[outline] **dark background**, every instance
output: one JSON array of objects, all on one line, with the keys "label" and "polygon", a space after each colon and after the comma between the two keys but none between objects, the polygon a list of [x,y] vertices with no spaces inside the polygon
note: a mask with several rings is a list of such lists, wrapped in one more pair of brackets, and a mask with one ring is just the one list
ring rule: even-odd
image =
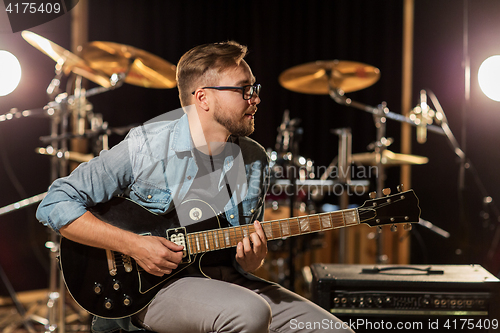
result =
[{"label": "dark background", "polygon": [[[403,0],[287,1],[105,1],[89,0],[89,41],[108,41],[130,45],[149,52],[175,64],[186,50],[201,43],[234,40],[249,46],[250,52],[247,59],[258,81],[263,87],[253,137],[265,147],[273,149],[284,111],[289,109],[291,118],[300,118],[303,135],[299,145],[301,155],[314,161],[316,166],[326,166],[337,156],[338,138],[330,130],[345,127],[352,128],[354,153],[366,152],[369,144],[377,139],[373,117],[364,111],[339,105],[326,95],[306,95],[287,90],[279,85],[278,76],[289,67],[314,61],[339,59],[365,63],[381,69],[380,81],[368,88],[347,95],[354,100],[375,107],[384,101],[393,113],[401,113]],[[480,63],[491,55],[500,54],[500,0],[417,0],[415,6],[413,105],[418,105],[419,90],[427,89],[436,95],[449,120],[450,126],[474,167],[465,171],[465,189],[460,192],[458,187],[460,164],[445,136],[429,133],[426,144],[417,144],[412,130],[413,154],[429,157],[429,164],[412,167],[412,186],[419,198],[423,218],[450,232],[451,238],[445,239],[420,226],[414,227],[411,236],[411,263],[461,264],[480,263],[497,275],[499,269],[486,259],[498,222],[490,207],[490,220],[484,218],[482,200],[485,195],[491,195],[494,206],[500,195],[500,181],[495,172],[500,163],[498,125],[500,121],[500,104],[489,99],[479,90],[477,74]],[[34,153],[35,148],[43,146],[38,137],[50,134],[50,119],[30,117],[0,123],[0,207],[46,191],[50,183],[49,158]],[[49,236],[46,229],[34,219],[35,205],[0,217],[0,262],[18,291],[46,287],[48,271],[48,250],[42,246]],[[0,114],[8,113],[11,108],[26,109],[40,108],[50,101],[44,92],[54,74],[54,61],[30,45],[17,33],[12,33],[2,6],[0,16],[0,48],[19,57],[23,71],[21,83],[13,93],[0,99]],[[144,122],[158,115],[179,107],[177,89],[163,90],[151,89],[125,84],[122,88],[89,98],[96,113],[101,113],[112,128]],[[30,30],[70,50],[70,13]],[[468,4],[468,35],[471,70],[471,97],[469,105],[464,102],[464,7]],[[400,153],[400,123],[388,119],[386,136],[395,138],[390,150]],[[394,188],[399,182],[399,168],[388,168],[386,186]],[[324,202],[337,203],[337,199],[330,195]],[[362,203],[367,197],[352,198],[354,203]],[[123,137],[112,136],[111,143],[115,143]],[[96,86],[88,82],[88,89]]]}]

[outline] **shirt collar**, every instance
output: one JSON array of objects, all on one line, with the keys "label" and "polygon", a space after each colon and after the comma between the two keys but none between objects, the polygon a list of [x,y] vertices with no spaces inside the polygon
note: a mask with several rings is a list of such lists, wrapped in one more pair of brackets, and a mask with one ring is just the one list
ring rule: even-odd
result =
[{"label": "shirt collar", "polygon": [[[192,141],[187,114],[184,114],[179,120],[174,129],[173,134],[173,138],[172,149],[177,152],[181,152],[190,151],[194,148]],[[188,133],[188,135],[185,134]]]}]

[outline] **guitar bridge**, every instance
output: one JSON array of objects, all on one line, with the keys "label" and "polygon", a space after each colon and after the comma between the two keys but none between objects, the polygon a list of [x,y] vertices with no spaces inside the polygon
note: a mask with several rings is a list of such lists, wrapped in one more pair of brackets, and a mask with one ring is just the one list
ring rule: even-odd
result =
[{"label": "guitar bridge", "polygon": [[181,227],[177,228],[169,229],[166,231],[167,237],[167,239],[176,244],[184,247],[183,251],[183,255],[182,262],[185,263],[190,263],[191,261],[191,257],[188,252],[188,248],[186,239],[187,237],[186,229],[184,227]]}]

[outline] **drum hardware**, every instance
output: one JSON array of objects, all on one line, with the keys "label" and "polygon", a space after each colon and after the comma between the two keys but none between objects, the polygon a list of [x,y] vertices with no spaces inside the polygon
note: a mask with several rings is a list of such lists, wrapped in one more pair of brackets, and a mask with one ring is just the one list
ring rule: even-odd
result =
[{"label": "drum hardware", "polygon": [[[4,115],[0,115],[0,122],[30,116],[48,116],[51,120],[51,135],[40,138],[42,142],[49,144],[47,148],[36,148],[37,153],[51,156],[51,181],[68,174],[68,162],[72,161],[80,163],[88,160],[103,149],[108,149],[107,136],[111,134],[126,134],[133,126],[117,128],[109,128],[107,123],[103,121],[102,115],[93,113],[91,104],[86,98],[120,87],[124,82],[150,88],[172,88],[176,86],[175,67],[164,60],[146,52],[129,46],[105,42],[91,43],[79,48],[85,58],[78,56],[47,39],[28,31],[23,31],[22,36],[27,42],[55,61],[55,75],[46,90],[51,102],[41,109],[19,111],[14,108]],[[65,314],[66,290],[58,269],[59,237],[52,231],[46,245],[50,250],[49,291],[46,299],[47,319],[28,312],[29,318],[43,324],[46,330],[64,332],[66,323],[71,318]],[[44,193],[1,208],[0,215],[41,201],[47,193]],[[93,139],[93,155],[69,149],[69,141],[74,144],[83,139]],[[74,80],[73,94],[65,92],[60,93],[61,78],[71,75]],[[82,79],[88,79],[99,86],[87,90],[82,87]]]},{"label": "drum hardware", "polygon": [[66,151],[56,150],[52,148],[54,147],[49,146],[46,148],[40,147],[35,149],[35,152],[42,155],[55,156],[58,158],[62,158],[76,162],[77,162],[81,163],[90,161],[94,156],[93,154],[83,154],[78,152]]},{"label": "drum hardware", "polygon": [[45,192],[40,194],[39,194],[22,200],[6,206],[0,208],[0,215],[1,215],[29,206],[29,205],[37,203],[43,200],[47,193]]},{"label": "drum hardware", "polygon": [[296,118],[290,120],[289,114],[289,110],[285,110],[283,116],[282,122],[278,128],[278,135],[277,135],[275,148],[278,153],[283,155],[287,154],[291,155],[290,151],[299,149],[296,147],[291,147],[292,143],[293,144],[297,145],[299,140],[294,140],[294,136],[298,135],[302,135],[302,129],[297,127],[300,123],[302,119]]},{"label": "drum hardware", "polygon": [[398,166],[410,164],[413,165],[419,165],[428,163],[428,158],[421,156],[406,154],[395,153],[385,148],[381,154],[376,154],[375,152],[359,153],[352,155],[352,162],[364,165],[373,166],[377,165],[379,162],[386,166]]},{"label": "drum hardware", "polygon": [[[352,153],[352,134],[350,128],[342,128],[335,131],[339,138],[339,147],[338,149],[339,161],[338,165],[340,170],[339,177],[339,182],[345,186],[349,186],[351,182],[351,173],[350,173]],[[345,263],[346,259],[346,230],[340,230],[339,237],[339,263]],[[349,205],[349,197],[346,191],[342,191],[340,198],[340,205],[341,209],[347,209]]]},{"label": "drum hardware", "polygon": [[[137,126],[136,124],[131,125],[127,126],[112,128],[108,128],[106,123],[99,127],[101,128],[85,130],[84,133],[80,134],[68,133],[61,135],[53,136],[44,136],[40,137],[40,141],[44,143],[49,143],[55,141],[60,141],[69,139],[80,138],[93,138],[97,136],[104,135],[109,135],[113,134],[120,135],[125,135],[133,128]],[[36,151],[42,154],[47,155],[46,152],[42,152]]]}]

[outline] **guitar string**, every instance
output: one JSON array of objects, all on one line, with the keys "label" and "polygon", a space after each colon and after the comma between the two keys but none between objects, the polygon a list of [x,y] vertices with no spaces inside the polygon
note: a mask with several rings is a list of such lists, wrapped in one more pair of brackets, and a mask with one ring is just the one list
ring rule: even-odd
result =
[{"label": "guitar string", "polygon": [[[360,215],[382,208],[402,200],[404,200],[392,197],[391,200],[371,207],[361,207],[357,209],[351,209],[334,212],[329,212],[305,216],[301,216],[284,219],[267,221],[262,223],[266,237],[270,240],[303,234],[328,230],[351,225],[347,220],[354,220],[354,225],[360,223],[359,219]],[[238,242],[251,233],[256,231],[253,225],[244,225],[240,226],[201,232],[188,235],[190,251],[192,254],[237,246]],[[116,267],[124,267],[123,254],[117,252],[113,252]],[[359,213],[346,219],[345,215],[354,213],[355,212]],[[197,248],[193,249],[194,242],[196,242]],[[202,239],[196,237],[201,235]],[[300,224],[305,221],[307,224]],[[326,216],[328,221],[324,221]],[[286,235],[283,234],[285,230]]]},{"label": "guitar string", "polygon": [[[283,238],[283,222],[287,224],[288,234],[284,237],[292,236],[325,230],[330,230],[344,226],[356,225],[360,223],[359,216],[387,206],[402,200],[394,196],[389,201],[370,207],[332,212],[311,215],[303,217],[296,217],[288,219],[263,222],[264,231],[269,239]],[[237,243],[250,233],[255,231],[254,227],[250,225],[245,225],[213,231],[204,231],[194,234],[189,235],[188,238],[192,238],[196,241],[197,249],[189,249],[194,253],[204,252],[237,246]],[[359,215],[346,219],[345,214],[350,214],[357,211]],[[328,216],[329,222],[325,225],[323,216]],[[307,220],[306,228],[302,229],[301,223]],[[353,219],[354,223],[348,222]],[[189,245],[193,244],[191,239]],[[202,235],[201,240],[198,236]],[[273,236],[276,234],[280,236]]]},{"label": "guitar string", "polygon": [[[285,237],[327,230],[331,230],[339,227],[359,224],[359,219],[357,215],[352,213],[356,212],[356,208],[339,212],[330,212],[281,220],[273,220],[262,223],[265,232],[270,230],[271,234],[271,239],[282,238],[285,228],[289,230]],[[237,246],[237,244],[243,237],[255,231],[252,225],[239,226],[211,231],[204,231],[188,235],[191,254],[210,251]],[[305,228],[301,228],[301,222],[306,221]],[[351,214],[352,216],[346,219],[345,214]],[[325,224],[325,217],[329,220]],[[214,239],[213,233],[217,234]],[[355,223],[349,222],[351,219]],[[286,223],[286,227],[282,226]]]}]

